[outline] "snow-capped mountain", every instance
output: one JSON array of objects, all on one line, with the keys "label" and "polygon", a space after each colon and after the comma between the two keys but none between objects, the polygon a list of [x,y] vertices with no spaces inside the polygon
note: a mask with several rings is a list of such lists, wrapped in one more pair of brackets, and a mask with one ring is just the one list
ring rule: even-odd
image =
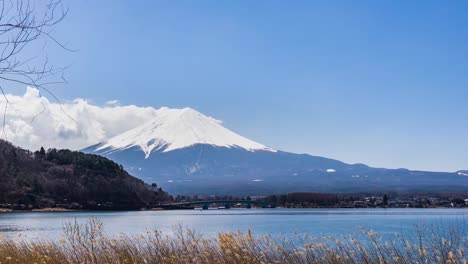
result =
[{"label": "snow-capped mountain", "polygon": [[85,152],[103,155],[123,165],[132,174],[150,183],[154,182],[173,194],[220,194],[253,195],[302,191],[330,192],[441,191],[468,191],[468,178],[465,170],[452,173],[414,171],[403,169],[390,169],[372,168],[362,164],[347,164],[337,160],[303,154],[297,154],[280,151],[253,141],[237,134],[223,127],[220,121],[202,114],[190,108],[178,109],[160,108],[151,121],[83,150]]},{"label": "snow-capped mountain", "polygon": [[158,151],[167,152],[192,146],[198,144],[205,144],[219,147],[236,148],[241,148],[250,151],[262,150],[275,152],[276,150],[253,141],[239,135],[225,128],[221,125],[221,121],[206,116],[190,108],[178,109],[160,108],[153,120],[147,123],[116,136],[96,146],[95,151],[106,153],[111,153],[115,151],[120,151],[136,147],[140,148],[145,154],[145,158],[148,158],[153,151]]}]

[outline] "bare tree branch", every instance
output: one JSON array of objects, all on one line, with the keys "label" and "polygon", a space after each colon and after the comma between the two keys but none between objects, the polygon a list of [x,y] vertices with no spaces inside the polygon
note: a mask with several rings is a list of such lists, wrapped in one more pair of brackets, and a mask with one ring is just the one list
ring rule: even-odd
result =
[{"label": "bare tree branch", "polygon": [[[5,100],[2,129],[5,137],[6,118],[6,114],[10,104],[4,90],[5,85],[16,83],[34,87],[44,91],[50,95],[60,106],[61,110],[71,119],[76,122],[72,117],[65,112],[60,101],[47,87],[52,84],[66,83],[63,73],[66,67],[61,68],[50,65],[47,55],[36,54],[31,57],[25,56],[25,49],[34,43],[43,40],[45,46],[48,40],[66,51],[75,52],[57,40],[53,35],[53,30],[58,23],[62,22],[68,13],[68,9],[64,8],[62,0],[0,0],[0,90]],[[32,121],[39,115],[44,112],[44,110],[34,117]]]},{"label": "bare tree branch", "polygon": [[2,130],[5,140],[7,140],[7,136],[5,131],[6,123],[6,115],[9,103],[9,101],[4,91],[3,87],[0,86],[0,90],[5,100],[5,106],[3,115],[3,119]]}]

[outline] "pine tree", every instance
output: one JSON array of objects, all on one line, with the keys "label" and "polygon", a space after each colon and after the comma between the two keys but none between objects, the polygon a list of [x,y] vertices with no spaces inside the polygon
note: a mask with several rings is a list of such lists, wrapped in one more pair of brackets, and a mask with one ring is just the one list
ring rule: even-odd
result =
[{"label": "pine tree", "polygon": [[46,154],[45,149],[42,147],[41,147],[39,152],[41,157],[41,158],[45,158]]},{"label": "pine tree", "polygon": [[384,194],[383,199],[383,203],[384,205],[388,205],[388,198],[386,194]]}]

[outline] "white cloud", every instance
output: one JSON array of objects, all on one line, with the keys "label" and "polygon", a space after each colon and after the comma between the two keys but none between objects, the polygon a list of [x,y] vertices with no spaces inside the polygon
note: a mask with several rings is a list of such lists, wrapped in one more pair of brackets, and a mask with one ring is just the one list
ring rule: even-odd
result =
[{"label": "white cloud", "polygon": [[117,100],[109,100],[111,101],[107,101],[106,104],[112,106],[117,106],[121,103]]},{"label": "white cloud", "polygon": [[[47,148],[54,147],[58,148],[81,149],[123,132],[150,120],[154,117],[157,110],[151,107],[138,107],[133,105],[123,106],[118,105],[118,101],[111,101],[102,106],[91,104],[83,99],[76,99],[70,102],[65,102],[60,105],[41,96],[38,90],[28,87],[23,96],[6,94],[9,103],[7,107],[5,128],[0,127],[0,137],[24,148],[35,150],[43,146]],[[3,111],[7,102],[4,97],[0,95],[0,125],[3,125]]]}]

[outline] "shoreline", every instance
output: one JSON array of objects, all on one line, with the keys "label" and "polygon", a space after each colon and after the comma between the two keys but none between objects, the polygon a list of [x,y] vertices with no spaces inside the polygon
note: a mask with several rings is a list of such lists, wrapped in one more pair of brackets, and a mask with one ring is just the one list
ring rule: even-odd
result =
[{"label": "shoreline", "polygon": [[183,211],[191,210],[195,211],[228,210],[234,210],[243,209],[247,210],[256,209],[289,209],[293,210],[310,209],[371,209],[369,210],[376,209],[432,209],[467,209],[467,207],[430,207],[422,208],[400,207],[386,207],[388,208],[380,207],[301,207],[293,207],[289,208],[285,207],[277,207],[275,208],[234,208],[224,209],[214,208],[210,208],[206,210],[191,209],[187,208],[185,209],[181,208],[177,209],[173,209],[153,208],[141,210],[136,209],[132,210],[104,210],[82,209],[53,208],[44,208],[28,209],[22,210],[20,209],[0,208],[0,213],[6,213],[25,212],[23,213],[32,212],[45,212],[43,213],[53,212],[101,212],[134,211],[136,212],[141,211],[162,211],[185,210]]},{"label": "shoreline", "polygon": [[0,213],[19,212],[68,212],[87,211],[85,210],[68,209],[64,208],[44,208],[26,209],[22,210],[20,209],[0,208]]},{"label": "shoreline", "polygon": [[36,212],[72,212],[79,211],[81,210],[72,209],[68,209],[59,207],[57,208],[43,208],[33,209],[29,211]]}]

